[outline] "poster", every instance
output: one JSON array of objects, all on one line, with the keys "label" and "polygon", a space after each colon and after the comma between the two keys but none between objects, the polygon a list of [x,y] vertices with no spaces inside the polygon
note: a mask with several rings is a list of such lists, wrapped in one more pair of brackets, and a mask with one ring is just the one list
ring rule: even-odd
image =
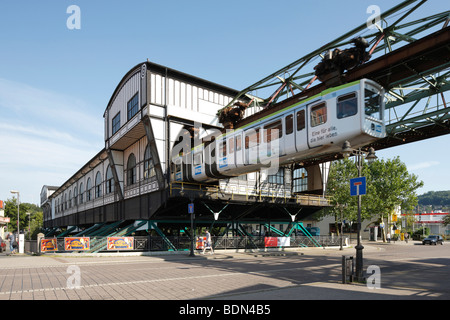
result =
[{"label": "poster", "polygon": [[290,237],[265,237],[264,239],[265,247],[285,247],[290,246]]},{"label": "poster", "polygon": [[40,252],[53,252],[58,251],[57,244],[57,240],[56,238],[52,238],[50,239],[41,239],[40,246]]},{"label": "poster", "polygon": [[278,245],[278,238],[276,237],[265,237],[264,240],[265,247],[277,247]]},{"label": "poster", "polygon": [[134,248],[134,237],[108,237],[107,240],[107,250],[133,250]]},{"label": "poster", "polygon": [[64,238],[64,246],[66,251],[86,251],[90,250],[90,238],[88,237],[68,237]]}]

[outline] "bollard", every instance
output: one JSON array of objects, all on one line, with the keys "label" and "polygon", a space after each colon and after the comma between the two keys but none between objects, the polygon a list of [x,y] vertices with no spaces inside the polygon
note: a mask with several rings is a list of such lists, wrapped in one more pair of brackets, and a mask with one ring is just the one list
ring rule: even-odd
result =
[{"label": "bollard", "polygon": [[37,251],[36,249],[37,253],[35,254],[40,255],[41,253],[41,239],[45,238],[45,235],[42,233],[38,233],[37,236]]},{"label": "bollard", "polygon": [[348,282],[353,282],[354,272],[354,261],[353,256],[347,256],[343,255],[342,258],[342,283],[345,284]]}]

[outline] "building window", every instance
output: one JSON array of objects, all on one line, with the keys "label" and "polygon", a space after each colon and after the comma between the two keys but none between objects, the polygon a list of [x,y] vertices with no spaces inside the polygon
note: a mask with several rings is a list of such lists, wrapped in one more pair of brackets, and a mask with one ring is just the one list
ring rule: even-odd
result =
[{"label": "building window", "polygon": [[92,179],[88,178],[86,186],[86,201],[88,201],[92,200],[92,185],[91,180]]},{"label": "building window", "polygon": [[116,116],[112,119],[112,134],[114,135],[120,128],[120,112],[118,112]]},{"label": "building window", "polygon": [[78,202],[77,203],[78,198],[77,200],[78,197],[77,188],[75,185],[74,190],[74,194],[73,192],[74,197],[74,201],[73,205],[76,206],[77,206]]},{"label": "building window", "polygon": [[100,171],[98,171],[96,175],[95,182],[95,198],[98,198],[102,196],[102,179]]},{"label": "building window", "polygon": [[293,171],[293,192],[296,193],[307,191],[308,185],[307,173],[306,169],[302,168],[298,168]]},{"label": "building window", "polygon": [[138,93],[137,93],[128,101],[127,106],[127,121],[131,120],[132,117],[137,114],[138,110],[139,110],[138,105]]},{"label": "building window", "polygon": [[127,166],[127,185],[129,186],[136,183],[137,182],[136,177],[136,159],[134,155],[135,154],[131,154],[128,159]]},{"label": "building window", "polygon": [[106,174],[106,193],[108,194],[114,192],[114,182],[113,177],[112,170],[110,166],[108,166]]},{"label": "building window", "polygon": [[278,172],[276,174],[272,175],[268,175],[268,182],[274,184],[280,185],[284,185],[284,168],[279,168]]},{"label": "building window", "polygon": [[80,185],[80,194],[79,192],[80,199],[80,203],[81,205],[84,201],[84,186],[82,182]]},{"label": "building window", "polygon": [[148,144],[145,150],[144,161],[144,179],[148,179],[156,175],[153,160],[151,154],[149,145]]},{"label": "building window", "polygon": [[69,201],[68,199],[69,202],[68,204],[69,210],[72,206],[72,192],[70,189],[69,194]]}]

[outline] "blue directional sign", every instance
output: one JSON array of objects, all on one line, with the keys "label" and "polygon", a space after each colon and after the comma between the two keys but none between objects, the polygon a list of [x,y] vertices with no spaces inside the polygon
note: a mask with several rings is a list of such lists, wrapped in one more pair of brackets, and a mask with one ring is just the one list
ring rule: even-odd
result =
[{"label": "blue directional sign", "polygon": [[194,205],[193,203],[189,203],[188,206],[188,212],[189,214],[193,214],[194,212]]},{"label": "blue directional sign", "polygon": [[358,177],[360,178],[356,178],[350,179],[350,195],[352,196],[365,195],[366,193],[366,177]]}]

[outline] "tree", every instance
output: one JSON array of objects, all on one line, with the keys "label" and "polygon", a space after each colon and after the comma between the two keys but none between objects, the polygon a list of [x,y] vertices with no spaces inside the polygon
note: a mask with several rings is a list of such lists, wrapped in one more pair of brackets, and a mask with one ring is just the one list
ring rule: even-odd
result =
[{"label": "tree", "polygon": [[[19,208],[19,218],[20,230],[28,230],[29,224],[31,227],[31,233],[37,233],[41,228],[43,224],[43,214],[42,209],[34,204],[26,203],[20,203]],[[10,222],[8,225],[8,231],[17,232],[17,198],[13,198],[5,201],[5,216],[10,218]],[[30,212],[30,216],[26,215]]]},{"label": "tree", "polygon": [[[423,182],[418,180],[416,175],[408,173],[406,165],[397,157],[391,160],[378,160],[369,165],[364,163],[362,169],[362,176],[365,176],[367,180],[367,194],[362,196],[361,215],[361,219],[372,219],[378,217],[382,222],[385,217],[399,206],[406,210],[412,209],[418,203],[416,190],[423,186]],[[357,221],[357,197],[351,197],[349,190],[350,189],[349,180],[358,176],[357,168],[353,160],[347,159],[334,162],[330,170],[328,181],[328,192],[331,197],[331,203],[333,207],[331,210],[336,216],[342,210],[344,218],[353,221]],[[339,206],[343,204],[347,204],[343,209]]]},{"label": "tree", "polygon": [[446,215],[443,219],[443,225],[446,226],[450,224],[450,214]]}]

